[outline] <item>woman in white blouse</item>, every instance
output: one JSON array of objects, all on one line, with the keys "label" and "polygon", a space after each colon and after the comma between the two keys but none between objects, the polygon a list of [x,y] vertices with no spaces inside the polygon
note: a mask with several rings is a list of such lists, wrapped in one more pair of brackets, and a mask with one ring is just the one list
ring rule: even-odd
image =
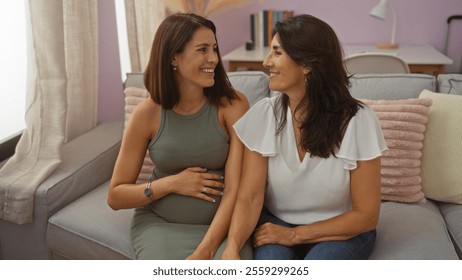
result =
[{"label": "woman in white blouse", "polygon": [[274,97],[263,99],[252,107],[234,126],[239,137],[246,146],[240,188],[230,227],[227,246],[222,256],[223,259],[238,259],[240,249],[253,233],[254,259],[368,259],[374,245],[380,208],[380,159],[382,152],[387,149],[377,116],[370,108],[352,97],[349,91],[349,78],[343,66],[341,46],[335,33],[329,25],[313,16],[301,15],[276,24],[274,34],[269,53],[263,63],[270,73],[269,89],[282,93]]}]

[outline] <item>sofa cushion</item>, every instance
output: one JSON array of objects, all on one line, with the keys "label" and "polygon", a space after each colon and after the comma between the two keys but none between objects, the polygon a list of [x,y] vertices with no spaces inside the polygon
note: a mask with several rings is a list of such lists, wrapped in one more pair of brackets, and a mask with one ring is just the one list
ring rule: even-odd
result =
[{"label": "sofa cushion", "polygon": [[76,138],[64,145],[61,151],[62,162],[52,174],[38,186],[35,193],[34,202],[34,223],[20,225],[6,221],[0,220],[0,242],[3,258],[8,259],[49,259],[50,255],[49,249],[45,243],[48,219],[59,210],[111,177],[117,155],[120,148],[120,142],[122,135],[123,122],[115,122],[111,123],[103,123],[86,133]]},{"label": "sofa cushion", "polygon": [[[133,251],[131,232],[131,223],[135,209],[113,211],[107,204],[107,195],[109,180],[90,192],[61,210],[51,217],[48,224],[47,243],[53,254],[53,259],[94,260],[107,260],[134,259],[135,255]],[[207,231],[208,225],[188,224],[173,224],[164,222],[161,226],[153,228],[145,233],[169,233],[164,240],[180,237],[186,232],[190,242],[199,243],[201,236]],[[242,259],[252,259],[252,245],[247,242],[241,252]],[[224,241],[217,250],[216,259],[220,257],[226,244]],[[177,260],[179,252],[171,252],[165,256],[173,256]],[[183,250],[192,250],[193,244],[186,244]],[[156,217],[151,215],[153,220]]]},{"label": "sofa cushion", "polygon": [[440,74],[437,79],[438,85],[438,92],[443,93],[447,93],[451,94],[462,95],[462,74]]},{"label": "sofa cushion", "polygon": [[457,253],[462,260],[462,205],[449,203],[439,203],[440,210],[446,223],[448,229],[451,236]]},{"label": "sofa cushion", "polygon": [[268,87],[269,81],[269,77],[266,73],[258,71],[239,71],[235,72],[229,72],[228,76],[231,83],[236,90],[240,91],[247,97],[249,102],[251,106],[253,105],[261,99],[270,96],[270,91]]},{"label": "sofa cushion", "polygon": [[381,210],[377,232],[377,238],[375,246],[369,259],[380,260],[457,260],[458,258],[449,235],[443,219],[437,206],[431,200],[426,203],[416,203],[412,204],[393,202],[390,201],[381,203]]},{"label": "sofa cushion", "polygon": [[417,98],[422,90],[426,89],[431,90],[436,90],[436,79],[434,76],[423,74],[357,74],[350,78],[351,87],[350,89],[351,93],[355,98],[374,99],[388,99],[386,100]]},{"label": "sofa cushion", "polygon": [[109,180],[95,189],[69,205],[58,212],[49,219],[47,236],[46,240],[49,247],[53,253],[54,258],[79,259],[87,260],[98,259],[133,259],[134,255],[131,244],[130,231],[130,225],[133,209],[115,211],[110,208],[106,202]]},{"label": "sofa cushion", "polygon": [[423,190],[427,198],[431,198],[440,201],[462,204],[462,147],[461,143],[462,135],[462,96],[436,93],[428,91],[423,91],[420,98],[430,98],[434,101],[430,110],[429,119],[425,136],[422,161],[422,184]]},{"label": "sofa cushion", "polygon": [[361,100],[372,108],[379,118],[388,149],[382,156],[381,181],[382,181],[382,199],[403,202],[425,202],[425,198],[421,185],[421,161],[424,136],[424,133],[428,119],[429,108],[432,102],[432,99],[425,99],[413,98],[415,99],[393,100]]}]

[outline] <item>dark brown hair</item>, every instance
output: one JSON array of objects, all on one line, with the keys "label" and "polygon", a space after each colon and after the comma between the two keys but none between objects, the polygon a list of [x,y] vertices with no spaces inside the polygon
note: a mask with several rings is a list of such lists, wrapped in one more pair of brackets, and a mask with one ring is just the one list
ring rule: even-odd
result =
[{"label": "dark brown hair", "polygon": [[[333,29],[325,22],[315,17],[308,15],[299,15],[290,18],[283,22],[277,22],[273,34],[278,33],[281,46],[291,59],[299,65],[307,67],[312,71],[308,74],[305,95],[296,110],[307,110],[300,128],[301,132],[301,146],[313,156],[327,158],[331,155],[335,155],[336,150],[340,145],[348,123],[357,112],[362,103],[352,97],[349,91],[349,78],[345,70],[343,62],[343,52],[339,41]],[[279,134],[286,123],[286,118],[289,102],[289,97],[283,93],[276,103]]]},{"label": "dark brown hair", "polygon": [[[213,22],[202,17],[194,14],[177,13],[169,16],[160,24],[156,32],[153,42],[149,61],[144,74],[144,80],[145,86],[154,102],[162,106],[163,109],[171,109],[178,104],[180,96],[178,88],[174,76],[174,71],[171,64],[174,55],[182,52],[185,46],[192,38],[195,31],[202,27],[205,27],[213,31],[216,41],[216,28]],[[218,47],[217,46],[218,63],[215,68],[215,73],[214,78],[215,82],[213,86],[204,89],[204,94],[207,96],[210,103],[216,106],[222,105],[221,103],[222,97],[226,97],[229,101],[238,98],[227,76],[222,63]]]}]

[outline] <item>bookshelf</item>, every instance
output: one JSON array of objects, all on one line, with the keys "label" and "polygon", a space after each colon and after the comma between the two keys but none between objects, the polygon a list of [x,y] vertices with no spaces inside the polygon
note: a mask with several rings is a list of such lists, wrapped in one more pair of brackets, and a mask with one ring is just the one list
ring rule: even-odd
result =
[{"label": "bookshelf", "polygon": [[273,29],[277,21],[282,21],[294,15],[294,11],[284,10],[263,10],[261,11],[250,15],[250,40],[253,44],[255,48],[268,47],[271,42]]}]

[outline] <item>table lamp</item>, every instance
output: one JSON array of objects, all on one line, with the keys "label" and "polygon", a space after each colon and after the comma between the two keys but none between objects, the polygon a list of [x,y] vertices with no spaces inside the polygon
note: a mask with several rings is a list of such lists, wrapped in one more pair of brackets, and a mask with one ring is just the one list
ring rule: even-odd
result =
[{"label": "table lamp", "polygon": [[[380,0],[380,2],[370,11],[370,15],[376,18],[383,20],[385,20],[386,16],[386,12],[389,5],[388,4],[388,0]],[[394,49],[399,47],[399,45],[395,43],[396,20],[396,14],[394,9],[390,6],[391,12],[392,10],[393,21],[391,38],[391,42],[389,43],[381,43],[377,44],[378,49],[379,48]]]}]

